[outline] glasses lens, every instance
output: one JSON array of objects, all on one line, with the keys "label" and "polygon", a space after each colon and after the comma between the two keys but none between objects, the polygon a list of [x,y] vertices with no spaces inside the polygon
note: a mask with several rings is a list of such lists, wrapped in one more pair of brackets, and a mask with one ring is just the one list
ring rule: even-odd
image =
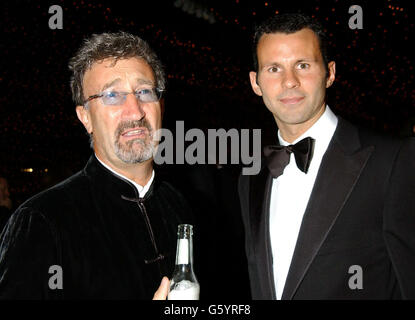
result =
[{"label": "glasses lens", "polygon": [[[135,92],[135,96],[139,101],[144,103],[153,102],[160,100],[163,91],[156,88],[152,88],[150,89],[142,89]],[[106,92],[101,95],[102,101],[104,105],[122,105],[125,101],[126,95],[130,94],[129,93],[113,91],[109,91],[111,92]]]},{"label": "glasses lens", "polygon": [[120,92],[110,91],[112,92],[107,92],[102,95],[102,100],[105,105],[121,105],[123,102],[125,96],[121,93]]},{"label": "glasses lens", "polygon": [[153,89],[143,89],[136,92],[136,95],[138,99],[142,102],[154,102],[158,101],[161,97],[161,91],[155,88],[151,88]]}]

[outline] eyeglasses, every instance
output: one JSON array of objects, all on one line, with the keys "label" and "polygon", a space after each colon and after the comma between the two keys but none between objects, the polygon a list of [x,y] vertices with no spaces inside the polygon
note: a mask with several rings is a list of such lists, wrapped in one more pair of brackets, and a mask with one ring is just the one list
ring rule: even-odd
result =
[{"label": "eyeglasses", "polygon": [[126,99],[126,96],[131,93],[135,95],[138,100],[143,103],[147,103],[159,101],[161,99],[163,90],[158,88],[151,88],[149,89],[142,89],[132,92],[128,92],[108,91],[100,93],[96,95],[89,96],[84,102],[84,106],[90,101],[97,98],[101,98],[102,104],[112,106],[117,105],[123,105]]}]

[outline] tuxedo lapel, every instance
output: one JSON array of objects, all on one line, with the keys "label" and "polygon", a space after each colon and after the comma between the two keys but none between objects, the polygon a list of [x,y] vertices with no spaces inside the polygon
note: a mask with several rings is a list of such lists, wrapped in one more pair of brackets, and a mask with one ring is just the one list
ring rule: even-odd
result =
[{"label": "tuxedo lapel", "polygon": [[343,119],[339,118],[338,126],[323,158],[320,167],[303,219],[283,293],[282,299],[292,299],[307,271],[348,198],[354,187],[373,150],[373,147],[361,148],[357,129]]},{"label": "tuxedo lapel", "polygon": [[258,266],[260,271],[258,275],[260,283],[259,286],[261,289],[264,299],[275,299],[275,292],[272,268],[272,253],[270,247],[269,220],[269,211],[270,197],[272,185],[272,177],[267,167],[263,166],[259,174],[251,178],[250,189],[250,222],[252,233],[253,243],[255,250],[255,254]]}]

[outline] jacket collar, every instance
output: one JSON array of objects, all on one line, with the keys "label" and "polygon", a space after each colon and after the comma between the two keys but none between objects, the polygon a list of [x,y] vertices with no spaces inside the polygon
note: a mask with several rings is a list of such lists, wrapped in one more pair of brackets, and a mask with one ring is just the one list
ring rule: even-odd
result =
[{"label": "jacket collar", "polygon": [[362,147],[358,129],[343,119],[339,119],[338,127],[323,159],[304,215],[283,293],[282,299],[293,299],[308,270],[346,203],[354,188],[373,151],[373,146]]},{"label": "jacket collar", "polygon": [[[120,176],[115,174],[103,166],[97,159],[95,155],[92,155],[89,159],[83,171],[87,177],[91,179],[91,183],[94,184],[94,188],[102,189],[106,189],[112,193],[117,194],[126,198],[135,199],[139,199],[139,193],[137,189],[131,182],[124,178]],[[150,198],[156,186],[156,179],[154,179],[152,183],[143,200]]]}]

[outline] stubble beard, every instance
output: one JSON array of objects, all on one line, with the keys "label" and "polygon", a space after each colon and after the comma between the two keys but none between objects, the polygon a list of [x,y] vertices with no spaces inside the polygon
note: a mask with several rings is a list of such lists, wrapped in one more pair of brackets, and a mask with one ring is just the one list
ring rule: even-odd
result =
[{"label": "stubble beard", "polygon": [[[141,120],[125,121],[120,123],[115,131],[114,148],[115,153],[118,158],[125,163],[130,164],[134,164],[141,163],[148,160],[152,158],[155,152],[156,148],[155,140],[153,142],[153,131],[150,125],[145,118]],[[130,128],[135,128],[138,127],[143,127],[147,129],[148,133],[145,138],[140,138],[132,139],[124,143],[121,143],[120,140],[122,132]]]}]

